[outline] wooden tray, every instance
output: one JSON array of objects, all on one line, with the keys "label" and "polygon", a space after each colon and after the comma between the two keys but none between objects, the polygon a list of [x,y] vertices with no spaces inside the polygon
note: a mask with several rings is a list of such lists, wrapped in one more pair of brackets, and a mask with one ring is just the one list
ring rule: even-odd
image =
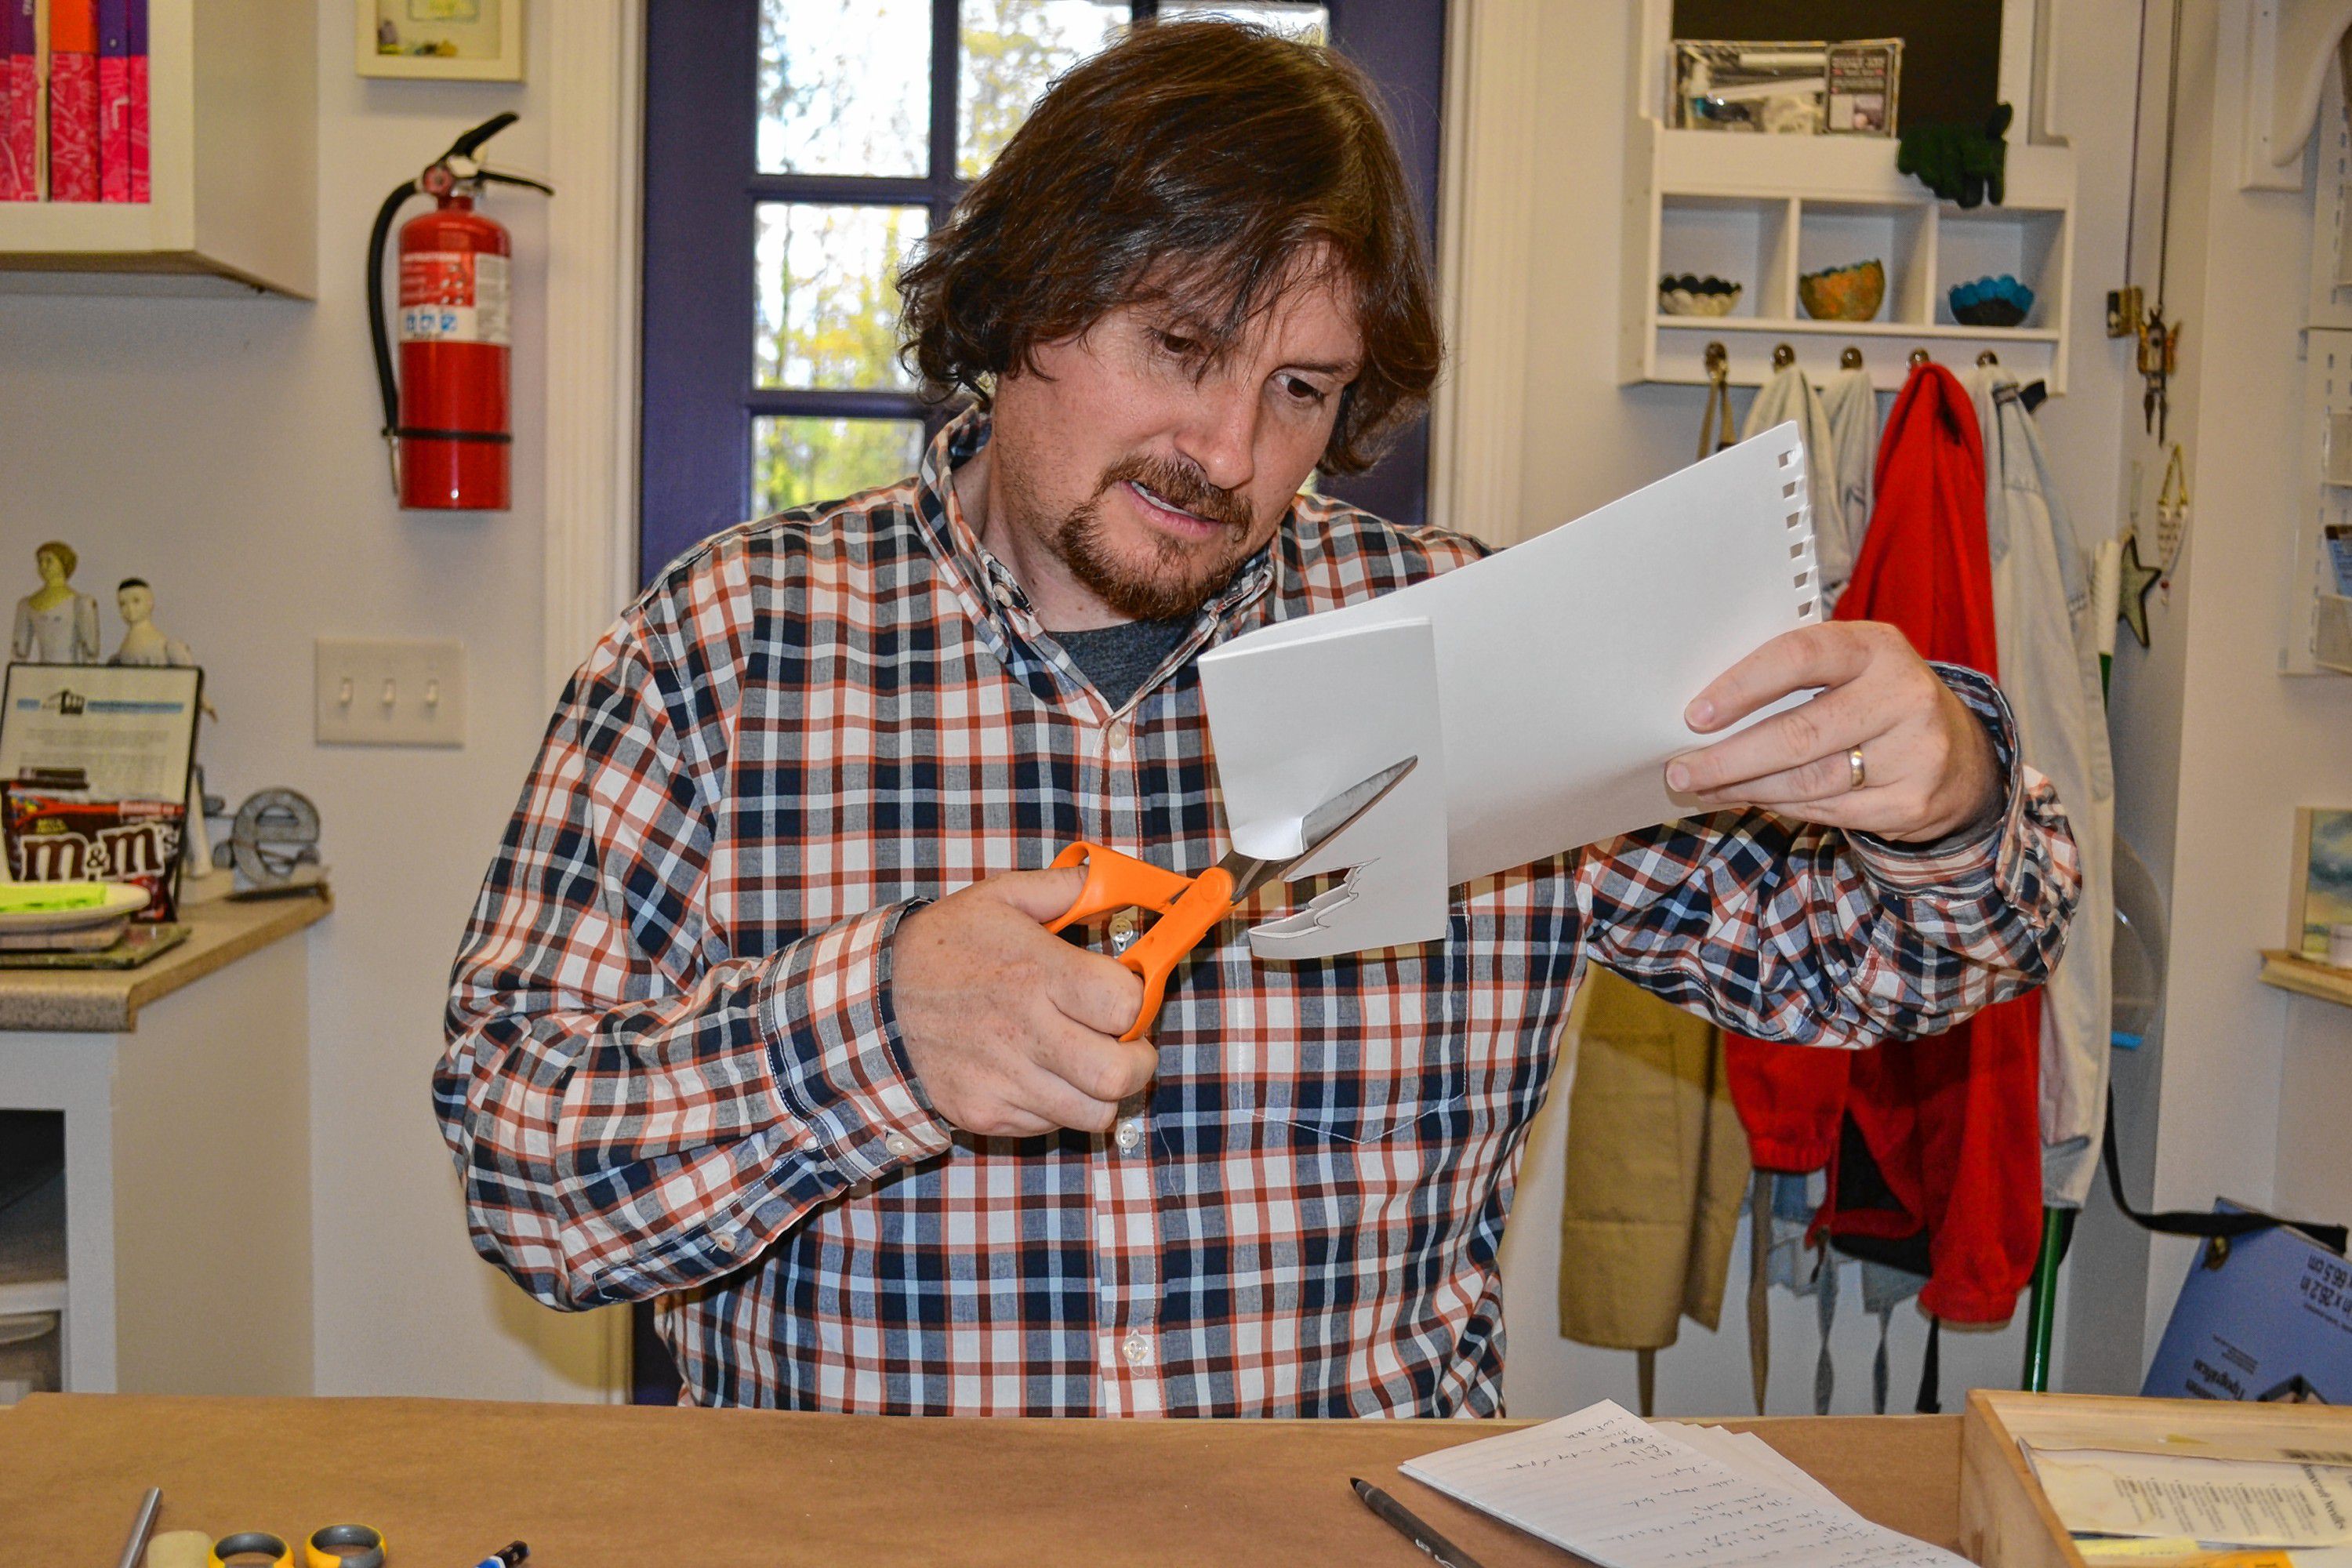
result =
[{"label": "wooden tray", "polygon": [[2186,1454],[2237,1437],[2291,1447],[2352,1452],[2352,1409],[2326,1405],[2031,1394],[1978,1388],[1969,1394],[1963,1425],[1959,1505],[1961,1552],[1985,1568],[2089,1568],[2041,1489],[2020,1447],[2020,1440],[2091,1447],[2147,1447]]}]

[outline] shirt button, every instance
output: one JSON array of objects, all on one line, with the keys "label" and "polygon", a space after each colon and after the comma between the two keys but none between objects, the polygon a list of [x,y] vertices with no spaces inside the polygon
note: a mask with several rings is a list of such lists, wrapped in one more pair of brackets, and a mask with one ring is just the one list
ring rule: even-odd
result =
[{"label": "shirt button", "polygon": [[1140,1332],[1131,1332],[1122,1342],[1122,1353],[1127,1362],[1131,1365],[1139,1367],[1148,1363],[1151,1356],[1151,1347],[1149,1339]]},{"label": "shirt button", "polygon": [[919,1151],[915,1141],[900,1131],[892,1131],[887,1135],[884,1141],[886,1149],[890,1155],[902,1159],[913,1157]]},{"label": "shirt button", "polygon": [[1114,754],[1124,755],[1129,750],[1130,739],[1130,727],[1125,721],[1112,722],[1108,731],[1108,742],[1109,749]]},{"label": "shirt button", "polygon": [[734,1253],[740,1245],[737,1237],[730,1233],[720,1233],[715,1239],[715,1244],[722,1252]]},{"label": "shirt button", "polygon": [[1107,932],[1117,951],[1122,951],[1137,938],[1138,925],[1132,910],[1122,910],[1112,917],[1107,924]]},{"label": "shirt button", "polygon": [[1139,1121],[1134,1118],[1128,1118],[1117,1122],[1114,1137],[1117,1146],[1122,1151],[1131,1152],[1140,1146],[1143,1140],[1143,1132]]}]

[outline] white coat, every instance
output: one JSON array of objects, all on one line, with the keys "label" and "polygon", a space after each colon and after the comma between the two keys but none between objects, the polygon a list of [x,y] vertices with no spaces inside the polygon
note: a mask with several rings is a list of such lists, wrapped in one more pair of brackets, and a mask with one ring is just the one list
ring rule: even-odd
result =
[{"label": "white coat", "polygon": [[1859,533],[1858,521],[1850,530],[1841,499],[1831,427],[1825,405],[1801,368],[1791,365],[1776,372],[1758,394],[1750,406],[1741,434],[1747,439],[1790,420],[1798,423],[1806,455],[1807,488],[1812,523],[1815,558],[1822,584],[1824,615],[1853,573],[1854,535]]},{"label": "white coat", "polygon": [[2083,861],[2083,891],[2065,953],[2043,993],[2040,1103],[2045,1202],[2054,1206],[2080,1207],[2098,1163],[2110,1045],[2112,993],[2114,777],[2099,668],[2100,606],[2095,587],[2097,540],[2076,532],[2057,493],[2035,421],[2020,398],[2015,376],[1995,365],[1978,367],[1967,377],[1985,447],[1988,527],[2000,679],[2015,715],[2024,760],[2049,779],[2068,813]]}]

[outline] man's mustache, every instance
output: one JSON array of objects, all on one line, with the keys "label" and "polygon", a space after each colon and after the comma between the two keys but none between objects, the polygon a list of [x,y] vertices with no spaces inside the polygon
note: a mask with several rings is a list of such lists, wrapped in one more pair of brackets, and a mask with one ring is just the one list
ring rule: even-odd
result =
[{"label": "man's mustache", "polygon": [[1115,485],[1132,481],[1175,508],[1246,532],[1255,520],[1246,496],[1211,484],[1192,466],[1148,458],[1131,458],[1118,464],[1107,472],[1097,494],[1105,493]]}]

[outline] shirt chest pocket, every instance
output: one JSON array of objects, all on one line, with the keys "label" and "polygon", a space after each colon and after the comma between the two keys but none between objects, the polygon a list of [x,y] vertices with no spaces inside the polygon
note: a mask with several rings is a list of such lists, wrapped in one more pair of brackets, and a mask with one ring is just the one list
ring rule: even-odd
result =
[{"label": "shirt chest pocket", "polygon": [[1247,1111],[1273,1140],[1313,1144],[1369,1145],[1433,1134],[1460,1113],[1465,1103],[1466,1078],[1461,1037],[1452,1030],[1405,1037],[1306,1038],[1298,1042],[1295,1061],[1268,1073],[1249,1089]]}]

